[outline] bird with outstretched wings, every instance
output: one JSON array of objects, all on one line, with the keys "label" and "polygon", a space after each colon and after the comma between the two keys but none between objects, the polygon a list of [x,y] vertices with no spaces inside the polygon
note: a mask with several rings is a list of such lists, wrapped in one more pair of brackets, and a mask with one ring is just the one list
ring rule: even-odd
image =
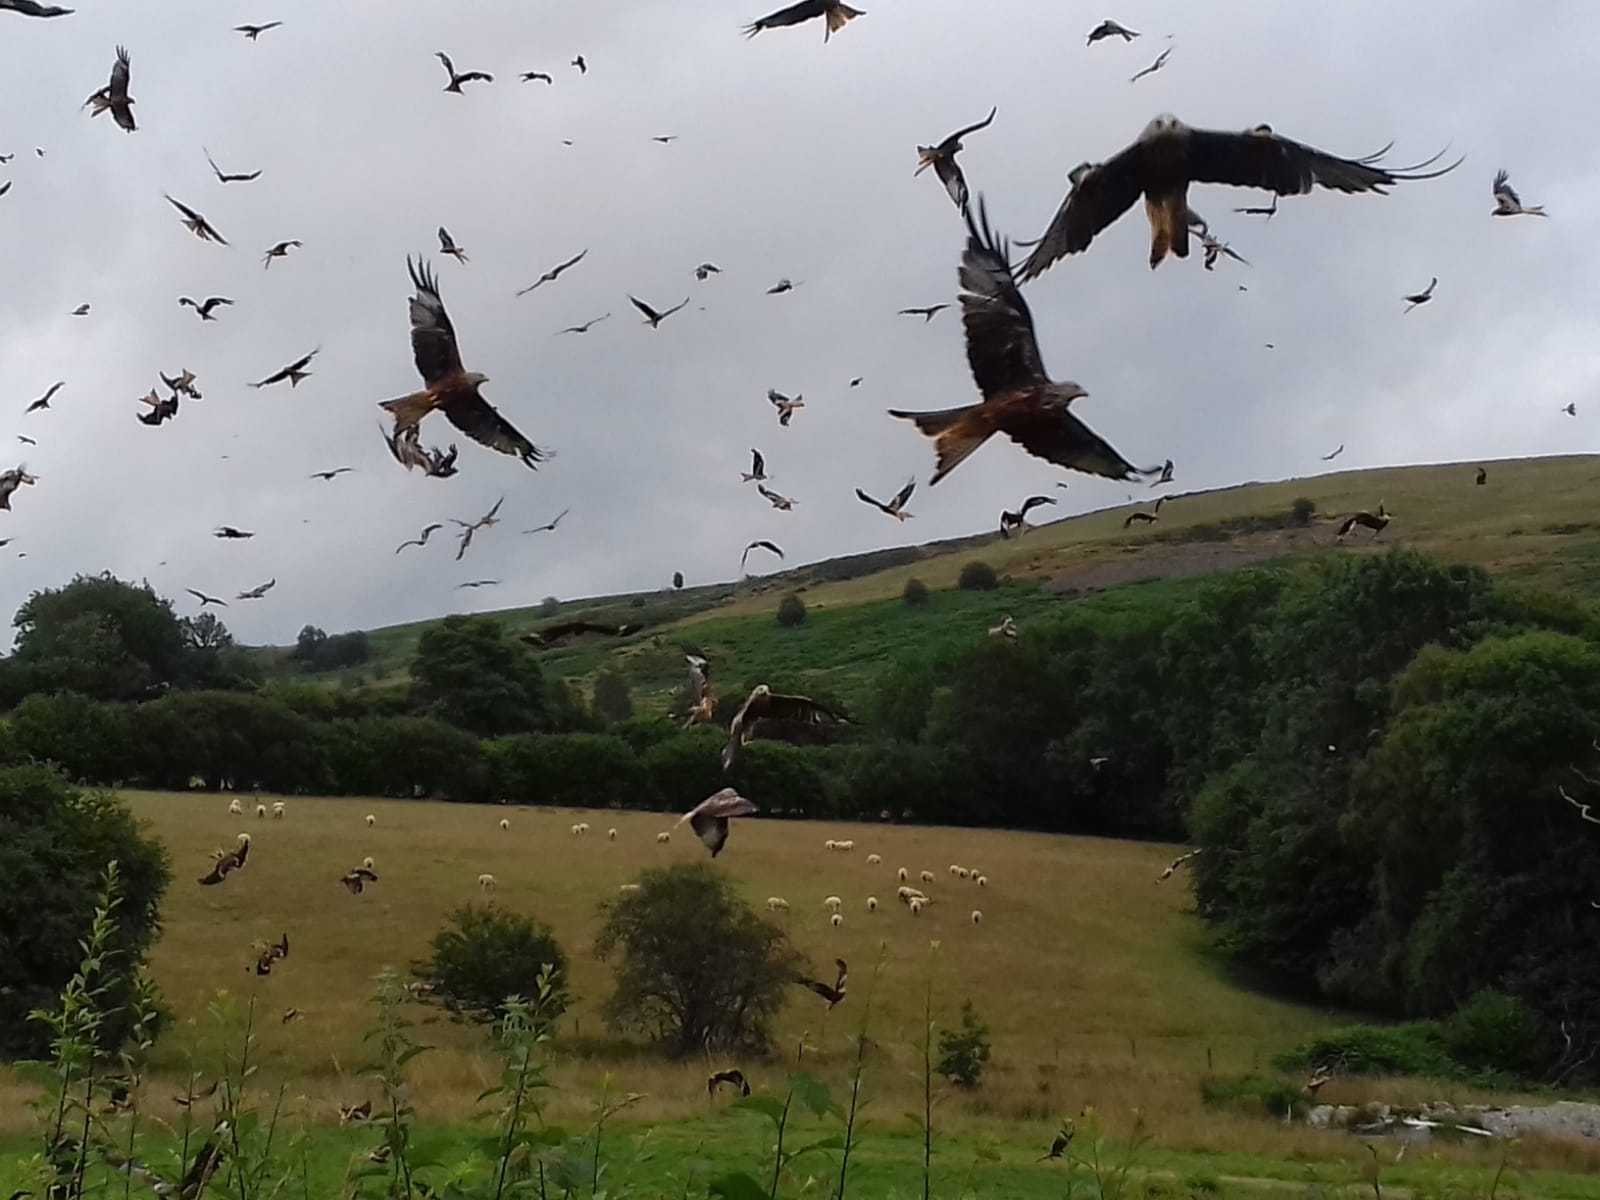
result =
[{"label": "bird with outstretched wings", "polygon": [[164,198],[182,213],[184,225],[202,241],[213,241],[225,246],[229,244],[202,214],[172,197],[164,193]]},{"label": "bird with outstretched wings", "polygon": [[628,298],[638,311],[644,315],[646,324],[653,328],[657,328],[662,321],[684,308],[689,302],[689,297],[685,297],[683,301],[676,305],[663,311],[658,311],[648,304],[634,297],[630,294]]},{"label": "bird with outstretched wings", "polygon": [[833,33],[843,28],[849,21],[864,14],[863,10],[854,9],[838,0],[800,0],[798,2],[759,19],[746,27],[744,31],[747,37],[753,37],[764,30],[792,26],[820,17],[825,21],[824,42],[828,41]]},{"label": "bird with outstretched wings", "polygon": [[756,805],[742,796],[733,788],[726,787],[713,794],[681,817],[678,824],[689,823],[694,833],[708,848],[714,859],[728,841],[729,822],[732,818],[756,815],[759,811]]},{"label": "bird with outstretched wings", "polygon": [[915,515],[904,510],[916,486],[915,479],[910,479],[894,497],[887,503],[877,500],[859,487],[855,492],[857,498],[902,522]]},{"label": "bird with outstretched wings", "polygon": [[250,173],[224,173],[214,160],[206,147],[202,147],[205,156],[219,182],[224,184],[236,182],[246,182],[253,181],[261,176],[263,172],[260,168]]},{"label": "bird with outstretched wings", "polygon": [[555,281],[564,272],[581,262],[588,252],[587,248],[544,272],[535,282],[516,292],[517,297],[530,293],[546,283]]},{"label": "bird with outstretched wings", "polygon": [[836,979],[833,985],[804,976],[797,976],[796,982],[810,989],[826,1001],[829,1011],[845,998],[848,970],[846,962],[842,959],[836,959]]},{"label": "bird with outstretched wings", "polygon": [[962,128],[933,146],[918,146],[919,164],[914,174],[918,174],[932,167],[958,209],[965,212],[968,206],[969,194],[967,183],[957,160],[958,153],[964,148],[963,139],[967,136],[988,127],[996,117],[997,107],[993,107],[987,117],[981,121]]},{"label": "bird with outstretched wings", "polygon": [[461,95],[463,83],[475,81],[492,82],[494,75],[476,70],[461,72],[456,71],[450,58],[444,52],[436,52],[436,57],[441,61],[449,76],[449,81],[443,90]]},{"label": "bird with outstretched wings", "polygon": [[109,111],[117,125],[126,132],[137,131],[137,124],[132,111],[134,101],[128,93],[130,78],[130,59],[127,50],[119,45],[116,49],[116,56],[107,85],[89,97],[85,106],[91,108],[91,117]]},{"label": "bird with outstretched wings", "polygon": [[302,380],[312,374],[305,369],[320,351],[318,347],[286,366],[258,381],[248,384],[252,389],[260,389],[287,380],[293,389]]},{"label": "bird with outstretched wings", "polygon": [[741,559],[741,574],[743,574],[749,554],[752,550],[763,549],[775,555],[780,559],[784,558],[784,551],[773,542],[766,540],[758,540],[750,543],[745,547]]},{"label": "bird with outstretched wings", "polygon": [[730,720],[728,741],[722,753],[722,766],[725,771],[730,770],[737,762],[742,749],[754,739],[763,725],[780,729],[786,723],[789,727],[844,723],[844,717],[830,707],[806,696],[774,693],[767,684],[758,684]]}]

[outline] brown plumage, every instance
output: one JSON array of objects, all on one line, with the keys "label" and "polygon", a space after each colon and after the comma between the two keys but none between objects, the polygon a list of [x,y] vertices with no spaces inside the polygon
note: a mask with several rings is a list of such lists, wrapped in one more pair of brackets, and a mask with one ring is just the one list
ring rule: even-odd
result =
[{"label": "brown plumage", "polygon": [[65,381],[57,381],[40,397],[29,404],[24,413],[29,413],[39,410],[48,408],[52,399],[64,385]]},{"label": "brown plumage", "polygon": [[707,1083],[708,1096],[713,1096],[718,1086],[725,1083],[732,1085],[739,1090],[742,1097],[751,1095],[751,1087],[742,1072],[737,1068],[729,1068],[712,1073],[708,1078]]},{"label": "brown plumage", "polygon": [[536,631],[530,631],[520,635],[522,641],[539,648],[549,648],[571,639],[588,634],[594,634],[611,637],[622,637],[637,631],[639,626],[630,624],[607,624],[578,619],[548,626]]},{"label": "brown plumage", "polygon": [[1126,43],[1142,35],[1124,27],[1114,20],[1106,19],[1089,32],[1086,44],[1091,45],[1098,41],[1114,36],[1121,37]]},{"label": "brown plumage", "polygon": [[126,132],[136,132],[137,124],[132,111],[134,101],[128,93],[130,77],[130,61],[128,52],[119,45],[116,49],[116,57],[107,86],[92,95],[86,103],[91,109],[91,116],[97,116],[103,112],[109,111],[117,125]]},{"label": "brown plumage", "polygon": [[969,235],[959,274],[968,359],[974,380],[984,398],[979,404],[932,412],[890,411],[893,416],[914,421],[925,435],[934,439],[938,462],[929,486],[936,484],[996,433],[1003,433],[1031,454],[1067,468],[1121,480],[1155,472],[1134,466],[1069,412],[1072,402],[1089,394],[1079,383],[1051,381],[1042,363],[1031,314],[1010,270],[1008,245],[990,230],[980,197],[978,223],[967,213]]},{"label": "brown plumage", "polygon": [[752,464],[750,472],[742,473],[742,482],[759,482],[768,479],[764,467],[764,458],[757,449],[751,448]]},{"label": "brown plumage", "polygon": [[768,389],[767,398],[776,410],[780,426],[789,426],[796,411],[805,406],[803,394],[790,397],[774,389]]},{"label": "brown plumage", "polygon": [[1487,480],[1487,473],[1485,468],[1481,467],[1476,469],[1475,483],[1478,487],[1486,484]]},{"label": "brown plumage", "polygon": [[644,315],[646,324],[653,328],[657,328],[662,321],[684,308],[689,303],[689,297],[685,297],[683,301],[664,311],[658,311],[646,303],[634,297],[630,294],[628,298],[638,311]]},{"label": "brown plumage", "polygon": [[298,240],[291,239],[278,242],[264,252],[264,269],[270,269],[271,261],[275,258],[286,258],[290,249],[302,247],[303,243]]},{"label": "brown plumage", "polygon": [[277,585],[275,577],[265,583],[236,595],[236,600],[243,601],[261,599]]},{"label": "brown plumage", "polygon": [[149,407],[150,411],[136,414],[136,418],[146,426],[157,427],[167,420],[176,417],[180,403],[179,396],[175,393],[167,399],[161,399],[153,388],[147,395],[139,398],[141,402]]},{"label": "brown plumage", "polygon": [[729,831],[729,820],[736,817],[753,816],[759,812],[757,806],[730,787],[726,787],[713,794],[681,817],[678,824],[689,823],[693,831],[715,858],[727,842]]},{"label": "brown plumage", "polygon": [[257,976],[269,976],[274,965],[288,956],[289,948],[287,934],[283,933],[278,943],[267,945],[258,949],[254,971]]},{"label": "brown plumage", "polygon": [[1171,483],[1173,480],[1174,464],[1172,460],[1168,458],[1162,466],[1160,476],[1149,485],[1152,489],[1156,487]]},{"label": "brown plumage", "polygon": [[764,30],[797,25],[805,21],[819,17],[825,18],[824,42],[828,41],[833,33],[838,31],[854,18],[864,15],[864,11],[853,8],[837,0],[799,0],[799,2],[765,16],[747,26],[743,32],[750,38]]},{"label": "brown plumage", "polygon": [[903,522],[914,515],[904,509],[915,489],[915,480],[911,478],[889,502],[885,503],[876,499],[860,488],[855,489],[855,493],[858,499],[878,509],[885,514]]},{"label": "brown plumage", "polygon": [[238,845],[235,850],[217,855],[209,872],[197,880],[202,886],[212,886],[221,883],[232,872],[243,868],[247,862],[251,842],[250,835],[241,833],[238,837]]},{"label": "brown plumage", "polygon": [[1171,877],[1175,872],[1190,863],[1201,851],[1197,849],[1183,854],[1174,859],[1157,877],[1156,882],[1160,883]]},{"label": "brown plumage", "polygon": [[163,372],[159,372],[162,383],[175,393],[181,393],[199,401],[203,397],[195,385],[198,377],[191,371],[186,368],[181,370],[177,376],[169,377]]},{"label": "brown plumage", "polygon": [[584,250],[544,272],[534,283],[517,291],[516,296],[520,297],[530,293],[546,283],[555,281],[563,273],[583,260],[588,251],[586,247]]},{"label": "brown plumage", "polygon": [[1133,511],[1124,519],[1124,529],[1128,528],[1136,522],[1144,524],[1152,524],[1159,520],[1159,511],[1165,500],[1165,496],[1158,498],[1153,510],[1147,511]]},{"label": "brown plumage", "polygon": [[1280,195],[1306,194],[1318,186],[1346,193],[1371,192],[1380,194],[1398,182],[1434,178],[1456,168],[1462,159],[1438,171],[1423,172],[1438,156],[1409,168],[1389,170],[1367,160],[1342,159],[1276,134],[1265,124],[1243,132],[1194,129],[1168,113],[1152,119],[1133,144],[1103,163],[1082,163],[1070,173],[1071,190],[1017,276],[1022,282],[1036,277],[1061,258],[1087,249],[1096,235],[1115,222],[1143,195],[1151,233],[1150,264],[1155,268],[1170,253],[1183,258],[1189,253],[1188,190],[1191,183],[1213,183],[1267,190]]},{"label": "brown plumage", "polygon": [[484,516],[471,523],[452,518],[452,522],[461,528],[462,532],[459,536],[458,545],[455,561],[460,561],[470,546],[477,530],[491,527],[498,523],[498,512],[505,498],[503,495]]},{"label": "brown plumage", "polygon": [[312,373],[304,369],[320,351],[319,347],[286,366],[258,381],[248,384],[252,389],[260,389],[287,380],[293,389],[301,381]]},{"label": "brown plumage", "polygon": [[1543,217],[1548,216],[1543,206],[1527,206],[1522,203],[1518,194],[1510,184],[1508,172],[1501,168],[1496,174],[1493,181],[1492,190],[1496,202],[1491,216],[1535,215]]},{"label": "brown plumage", "polygon": [[24,463],[0,474],[0,509],[11,511],[11,497],[21,485],[32,485],[38,482],[39,476],[28,474]]},{"label": "brown plumage", "polygon": [[220,598],[211,596],[192,588],[187,588],[184,590],[199,600],[202,608],[212,605],[215,605],[224,607],[228,606],[226,601]]},{"label": "brown plumage", "polygon": [[451,424],[479,443],[504,454],[515,456],[532,469],[552,455],[534,445],[480,395],[479,388],[489,377],[464,369],[454,331],[427,262],[415,263],[408,257],[407,265],[416,293],[410,302],[411,339],[416,367],[426,386],[422,391],[381,403],[381,407],[393,415],[396,434],[415,427],[434,409],[442,411]]},{"label": "brown plumage", "polygon": [[1384,530],[1392,518],[1381,502],[1376,512],[1360,511],[1346,518],[1339,527],[1337,537],[1342,539],[1353,529],[1358,526],[1372,530],[1374,539]]},{"label": "brown plumage", "polygon": [[369,868],[362,866],[349,871],[340,878],[340,882],[351,895],[361,895],[368,883],[378,882],[378,876]]},{"label": "brown plumage", "polygon": [[380,425],[380,430],[393,457],[409,470],[420,467],[428,477],[447,478],[459,473],[455,464],[458,454],[457,448],[453,443],[446,452],[435,448],[425,448],[421,445],[419,429],[415,427],[403,430],[383,431]]},{"label": "brown plumage", "polygon": [[229,244],[202,214],[170,196],[164,193],[164,198],[182,213],[184,225],[202,241],[213,241],[222,245]]},{"label": "brown plumage", "polygon": [[[738,760],[740,753],[768,723],[788,723],[794,727],[843,722],[845,718],[826,705],[805,696],[773,693],[767,684],[758,684],[730,720],[728,741],[722,753],[722,766],[725,771],[731,770]],[[769,736],[782,730],[782,725],[770,725],[764,730]]]},{"label": "brown plumage", "polygon": [[688,667],[688,681],[691,703],[683,724],[684,729],[699,723],[709,723],[715,719],[716,691],[710,679],[710,668],[708,660],[701,656],[693,654],[685,654]]},{"label": "brown plumage", "polygon": [[774,543],[768,540],[758,540],[750,543],[746,546],[741,557],[740,575],[744,574],[749,553],[756,549],[763,549],[775,555],[782,560],[785,556],[782,549]]},{"label": "brown plumage", "polygon": [[1020,535],[1026,532],[1029,527],[1026,520],[1027,515],[1033,508],[1048,505],[1054,506],[1058,501],[1051,497],[1037,495],[1026,498],[1018,511],[1003,511],[1000,517],[1000,532],[1003,538],[1009,538],[1013,531]]},{"label": "brown plumage", "polygon": [[958,130],[934,146],[918,146],[919,164],[914,175],[932,167],[958,209],[965,213],[969,202],[968,187],[956,157],[963,148],[963,138],[990,125],[996,116],[997,107],[992,107],[989,115],[983,120]]},{"label": "brown plumage", "polygon": [[827,1001],[827,1007],[829,1011],[845,998],[848,975],[847,963],[842,959],[836,959],[836,979],[833,985],[804,976],[797,976],[796,982],[810,989]]},{"label": "brown plumage", "polygon": [[466,264],[469,260],[463,248],[456,244],[447,229],[441,225],[437,231],[441,254],[455,257],[460,264]]},{"label": "brown plumage", "polygon": [[790,511],[795,507],[797,502],[768,488],[763,484],[758,484],[758,493],[769,502],[774,509],[781,511]]}]

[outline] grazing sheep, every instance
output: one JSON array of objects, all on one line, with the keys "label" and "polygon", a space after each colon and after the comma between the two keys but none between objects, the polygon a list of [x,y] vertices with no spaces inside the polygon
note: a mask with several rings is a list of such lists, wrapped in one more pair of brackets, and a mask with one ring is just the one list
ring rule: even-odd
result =
[{"label": "grazing sheep", "polygon": [[963,867],[958,870],[958,877],[961,879],[968,879],[973,874],[967,868]]},{"label": "grazing sheep", "polygon": [[831,839],[827,839],[824,844],[825,849],[831,851],[836,849],[837,844],[835,840]]},{"label": "grazing sheep", "polygon": [[671,839],[671,834],[667,831],[663,831],[657,833],[655,840],[657,844],[662,844],[669,843]]},{"label": "grazing sheep", "polygon": [[788,911],[790,906],[784,898],[776,896],[767,897],[766,904],[769,911]]},{"label": "grazing sheep", "polygon": [[868,865],[877,865],[881,863],[881,856],[875,853],[867,855],[866,861]]},{"label": "grazing sheep", "polygon": [[923,902],[921,899],[913,898],[909,903],[909,907],[912,915],[916,915],[920,914]]},{"label": "grazing sheep", "polygon": [[577,836],[581,834],[581,826],[577,823],[575,823],[570,826],[570,832],[573,836]]},{"label": "grazing sheep", "polygon": [[267,817],[267,810],[266,805],[258,803],[256,807],[256,815],[258,819]]},{"label": "grazing sheep", "polygon": [[282,819],[286,813],[285,803],[281,801],[272,803],[271,810],[272,819]]},{"label": "grazing sheep", "polygon": [[830,920],[832,926],[837,928],[843,924],[843,916],[839,913],[836,912],[831,915]]},{"label": "grazing sheep", "polygon": [[962,868],[956,864],[950,864],[948,868],[949,874],[955,876],[962,873]]},{"label": "grazing sheep", "polygon": [[935,878],[934,874],[930,871],[924,870],[920,872],[920,880],[923,882],[933,882]]},{"label": "grazing sheep", "polygon": [[917,901],[926,902],[927,898],[925,894],[914,888],[907,886],[902,886],[897,891],[897,897],[904,903],[909,903],[913,901]]},{"label": "grazing sheep", "polygon": [[608,829],[607,834],[608,841],[609,840],[615,841],[618,835],[618,830],[614,827]]},{"label": "grazing sheep", "polygon": [[622,894],[631,894],[636,893],[642,890],[641,885],[637,883],[628,883],[620,886],[619,891]]},{"label": "grazing sheep", "polygon": [[898,869],[898,878],[901,883],[905,883],[908,878],[908,872],[906,868],[902,867]]},{"label": "grazing sheep", "polygon": [[854,844],[853,840],[845,840],[837,843],[837,848],[842,851],[847,852],[851,852],[854,848]]},{"label": "grazing sheep", "polygon": [[578,826],[578,830],[580,834],[586,834],[590,831],[590,826],[588,822],[580,822]]},{"label": "grazing sheep", "polygon": [[867,908],[869,912],[875,912],[878,907],[878,902],[877,897],[869,896],[866,902]]},{"label": "grazing sheep", "polygon": [[228,809],[229,815],[242,815],[243,811],[241,802],[236,798],[231,800]]},{"label": "grazing sheep", "polygon": [[987,887],[988,883],[987,875],[979,875],[976,879],[977,884],[981,887]]},{"label": "grazing sheep", "polygon": [[842,900],[837,896],[827,896],[823,902],[825,907],[831,912],[837,913],[842,908]]},{"label": "grazing sheep", "polygon": [[493,891],[497,884],[495,876],[489,873],[484,873],[479,875],[477,881],[480,888],[485,891]]},{"label": "grazing sheep", "polygon": [[365,824],[369,827],[375,826],[376,818],[374,814],[369,813],[365,817]]},{"label": "grazing sheep", "polygon": [[371,871],[375,869],[375,864],[374,859],[370,856],[363,857],[362,865],[364,869]]},{"label": "grazing sheep", "polygon": [[982,920],[982,911],[974,909],[971,913],[970,919],[974,925],[980,924]]}]

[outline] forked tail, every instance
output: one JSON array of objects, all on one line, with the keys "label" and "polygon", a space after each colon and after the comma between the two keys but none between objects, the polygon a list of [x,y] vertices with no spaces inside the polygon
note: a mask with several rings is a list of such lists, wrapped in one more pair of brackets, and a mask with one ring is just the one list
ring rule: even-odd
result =
[{"label": "forked tail", "polygon": [[934,439],[936,454],[936,470],[928,485],[934,485],[974,452],[990,437],[994,430],[977,420],[986,406],[980,403],[950,409],[922,412],[890,410],[890,415],[913,421],[924,435]]}]

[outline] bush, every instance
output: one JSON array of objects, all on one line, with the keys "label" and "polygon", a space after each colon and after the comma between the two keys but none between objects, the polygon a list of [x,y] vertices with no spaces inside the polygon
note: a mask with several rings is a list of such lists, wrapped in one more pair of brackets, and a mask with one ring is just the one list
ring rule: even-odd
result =
[{"label": "bush", "polygon": [[807,615],[807,608],[802,598],[794,593],[784,597],[777,609],[776,617],[779,624],[787,628],[797,628],[805,622]]},{"label": "bush", "polygon": [[936,1068],[941,1075],[965,1089],[977,1089],[992,1052],[989,1029],[979,1021],[970,999],[962,1002],[960,1030],[942,1030],[939,1039],[940,1058]]},{"label": "bush", "polygon": [[595,678],[592,694],[592,707],[594,712],[613,722],[627,721],[633,714],[630,688],[626,676],[614,666],[600,672]]},{"label": "bush", "polygon": [[1300,1114],[1305,1108],[1305,1095],[1299,1087],[1287,1081],[1254,1075],[1236,1076],[1205,1076],[1200,1081],[1202,1100],[1207,1107],[1225,1108],[1253,1116],[1282,1118],[1287,1114]]},{"label": "bush", "polygon": [[1463,1073],[1447,1052],[1439,1027],[1432,1022],[1417,1022],[1386,1027],[1354,1026],[1332,1031],[1301,1043],[1276,1057],[1274,1065],[1285,1070],[1310,1072],[1322,1068],[1353,1075],[1399,1075],[1450,1078]]},{"label": "bush", "polygon": [[1299,497],[1292,502],[1289,521],[1292,526],[1303,527],[1309,524],[1312,517],[1316,511],[1316,506],[1315,502],[1305,497]]},{"label": "bush", "polygon": [[567,961],[550,928],[531,918],[490,905],[479,907],[470,904],[453,912],[432,940],[430,958],[413,964],[413,974],[434,984],[433,996],[453,1013],[486,1023],[504,1017],[507,998],[515,996],[532,1003],[541,997],[540,979],[548,969],[551,985],[549,995],[539,1007],[540,1017],[554,1023],[570,1002]]},{"label": "bush", "polygon": [[980,560],[976,560],[963,565],[958,578],[958,586],[961,590],[974,591],[993,591],[999,587],[999,578],[994,568],[987,563]]},{"label": "bush", "polygon": [[547,596],[541,602],[539,608],[540,615],[547,618],[558,614],[561,607],[561,602],[557,597]]},{"label": "bush", "polygon": [[902,599],[907,606],[915,608],[923,606],[927,601],[929,594],[929,589],[920,579],[912,578],[905,585],[902,595]]},{"label": "bush", "polygon": [[725,876],[704,862],[646,871],[639,881],[639,890],[607,901],[600,907],[605,921],[594,945],[598,959],[615,962],[615,989],[603,1007],[612,1029],[643,1034],[679,1058],[702,1053],[765,1052],[771,1045],[771,1025],[803,963],[780,928],[763,920],[743,901]]},{"label": "bush", "polygon": [[1443,1024],[1444,1044],[1453,1059],[1474,1071],[1500,1072],[1527,1077],[1537,1070],[1541,1040],[1537,1020],[1520,999],[1491,991],[1480,991]]}]

